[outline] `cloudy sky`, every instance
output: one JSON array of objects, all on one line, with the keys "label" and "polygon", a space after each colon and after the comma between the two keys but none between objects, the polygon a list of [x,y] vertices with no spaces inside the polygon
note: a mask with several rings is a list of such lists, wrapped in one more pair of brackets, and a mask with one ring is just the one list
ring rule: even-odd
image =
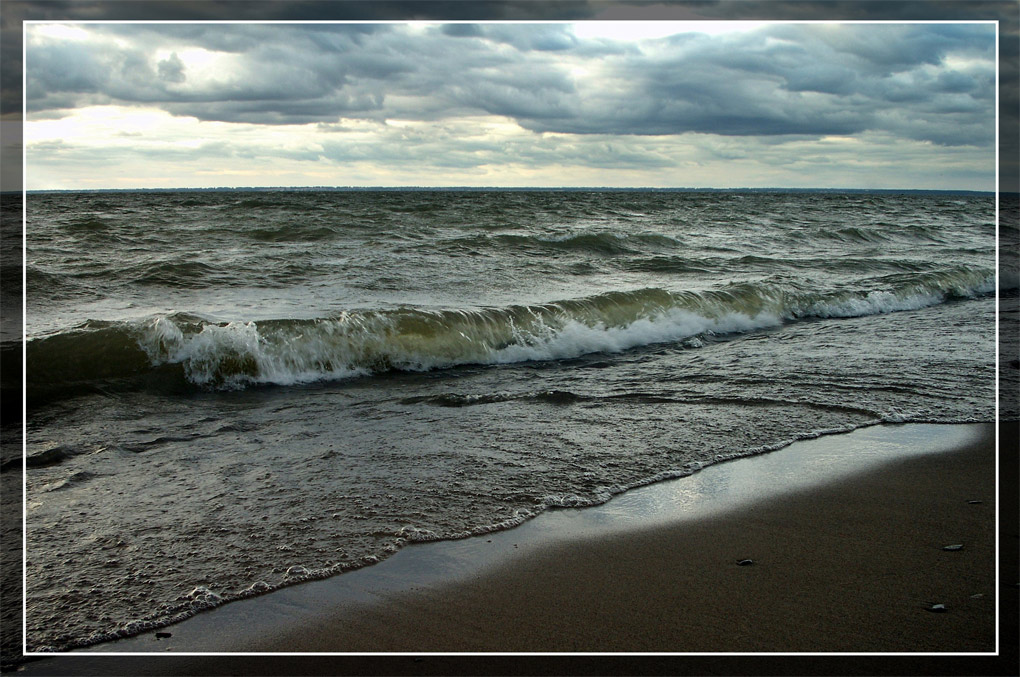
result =
[{"label": "cloudy sky", "polygon": [[249,186],[547,186],[818,187],[995,189],[995,25],[990,23],[802,23],[601,21],[572,23],[358,23],[334,24],[150,23],[25,23],[26,175],[28,189]]}]

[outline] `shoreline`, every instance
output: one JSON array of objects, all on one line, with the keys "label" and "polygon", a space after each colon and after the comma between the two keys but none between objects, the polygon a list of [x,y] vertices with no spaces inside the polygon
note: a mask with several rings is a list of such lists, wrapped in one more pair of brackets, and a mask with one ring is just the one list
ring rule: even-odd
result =
[{"label": "shoreline", "polygon": [[[595,528],[560,529],[560,537],[464,580],[382,595],[368,603],[351,600],[325,614],[315,629],[304,627],[257,643],[256,651],[641,652],[706,652],[917,651],[994,652],[994,480],[980,481],[987,467],[990,426],[956,450],[892,461],[844,480],[817,477],[805,487],[765,498],[729,490],[722,506],[695,502],[682,517],[670,505],[661,524],[631,524],[617,515]],[[906,481],[930,495],[923,508],[938,519],[914,515],[915,505],[892,493],[903,489]],[[946,470],[971,485],[941,496],[935,494]],[[893,585],[907,587],[907,574],[931,578],[888,605]],[[699,478],[704,481],[735,480],[735,465]],[[941,602],[949,611],[942,615],[928,609]],[[966,540],[962,551],[941,550]],[[887,521],[879,536],[875,517]],[[836,528],[827,535],[823,521]],[[819,519],[818,508],[831,510]]]},{"label": "shoreline", "polygon": [[[553,510],[513,529],[468,539],[409,545],[380,564],[225,605],[160,630],[172,636],[156,640],[155,631],[24,666],[29,674],[65,674],[95,661],[144,661],[144,657],[111,657],[112,652],[568,652],[990,652],[995,650],[995,449],[992,424],[944,425],[882,425],[799,442],[777,451],[716,464],[686,477],[632,490],[594,508]],[[219,660],[243,660],[212,656],[171,656],[149,662],[158,674],[205,674]],[[946,613],[928,611],[937,602],[947,605]],[[942,551],[942,547],[962,543],[960,551]],[[737,566],[746,557],[755,564]]]}]

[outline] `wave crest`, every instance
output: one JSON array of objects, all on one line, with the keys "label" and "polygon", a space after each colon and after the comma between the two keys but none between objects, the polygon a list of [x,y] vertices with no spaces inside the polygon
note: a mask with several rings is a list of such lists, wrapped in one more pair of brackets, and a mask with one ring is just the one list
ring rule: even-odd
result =
[{"label": "wave crest", "polygon": [[359,310],[319,319],[286,319],[221,323],[183,314],[157,317],[136,323],[91,323],[68,332],[28,342],[29,387],[52,387],[160,373],[161,379],[172,373],[191,387],[238,388],[253,384],[288,385],[382,373],[393,370],[422,371],[466,365],[487,365],[576,358],[589,353],[613,353],[647,345],[682,341],[685,348],[701,346],[700,337],[749,332],[807,318],[851,317],[909,310],[992,292],[996,286],[993,272],[962,270],[880,277],[875,289],[818,293],[791,283],[747,282],[707,291],[671,291],[655,288],[614,292],[544,304],[495,308],[434,310],[417,308]]}]

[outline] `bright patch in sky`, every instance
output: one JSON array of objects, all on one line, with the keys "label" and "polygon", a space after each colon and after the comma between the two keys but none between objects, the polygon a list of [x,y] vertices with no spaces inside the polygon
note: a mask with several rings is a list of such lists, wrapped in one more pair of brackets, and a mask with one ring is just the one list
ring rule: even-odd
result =
[{"label": "bright patch in sky", "polygon": [[65,117],[54,119],[31,121],[25,125],[25,138],[27,143],[50,142],[64,142],[85,146],[100,147],[114,143],[119,139],[133,139],[120,142],[135,145],[146,142],[152,143],[173,143],[183,140],[194,140],[197,122],[194,118],[178,118],[154,108],[132,108],[113,106],[97,106],[80,109]]},{"label": "bright patch in sky", "polygon": [[84,40],[89,37],[89,33],[84,29],[72,24],[56,23],[47,23],[31,26],[31,30],[33,34],[41,37],[57,40]]},{"label": "bright patch in sky", "polygon": [[222,68],[229,55],[200,48],[185,48],[175,53],[189,72],[195,72],[205,74],[216,68]]}]

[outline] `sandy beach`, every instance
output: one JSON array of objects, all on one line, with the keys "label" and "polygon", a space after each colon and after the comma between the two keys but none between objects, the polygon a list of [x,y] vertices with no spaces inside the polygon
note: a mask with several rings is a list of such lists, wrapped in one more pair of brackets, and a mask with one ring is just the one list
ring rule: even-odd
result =
[{"label": "sandy beach", "polygon": [[[1011,674],[1016,665],[1017,537],[1015,520],[1002,520],[1002,582],[996,587],[994,426],[984,426],[963,448],[878,464],[868,471],[760,500],[738,501],[694,519],[581,532],[528,542],[519,529],[468,541],[493,543],[502,551],[480,570],[453,577],[432,576],[404,585],[385,585],[386,563],[368,568],[372,589],[330,600],[324,580],[223,607],[167,629],[174,640],[157,640],[152,633],[109,645],[94,647],[94,651],[160,651],[163,656],[75,656],[35,662],[27,666],[27,674],[290,674],[449,673],[503,674],[512,668],[535,674],[561,671],[714,674]],[[166,651],[297,652],[407,652],[418,656],[174,656]],[[1004,477],[1016,472],[1016,425],[1001,425]],[[806,652],[815,656],[667,656],[663,653],[749,653]],[[568,653],[572,656],[442,656],[437,652]],[[996,657],[995,596],[1001,595],[1003,632]],[[400,566],[427,566],[408,549],[403,565],[396,561],[390,576],[400,576]],[[576,653],[655,652],[650,656],[581,656]],[[876,652],[882,656],[832,657],[826,652]],[[437,552],[457,548],[456,543],[425,545]],[[1015,487],[1006,487],[1005,505],[1015,505]],[[758,459],[741,459],[715,467],[746,465]],[[320,608],[310,608],[309,596],[322,600]],[[264,618],[276,614],[276,626],[267,626]],[[315,621],[294,620],[312,611]]]},{"label": "sandy beach", "polygon": [[[463,583],[395,596],[376,604],[339,609],[321,626],[274,637],[256,647],[261,651],[333,651],[752,652],[994,652],[994,462],[986,440],[954,453],[916,458],[846,482],[776,499],[698,521],[553,544]],[[931,610],[941,603],[946,612]]]}]

